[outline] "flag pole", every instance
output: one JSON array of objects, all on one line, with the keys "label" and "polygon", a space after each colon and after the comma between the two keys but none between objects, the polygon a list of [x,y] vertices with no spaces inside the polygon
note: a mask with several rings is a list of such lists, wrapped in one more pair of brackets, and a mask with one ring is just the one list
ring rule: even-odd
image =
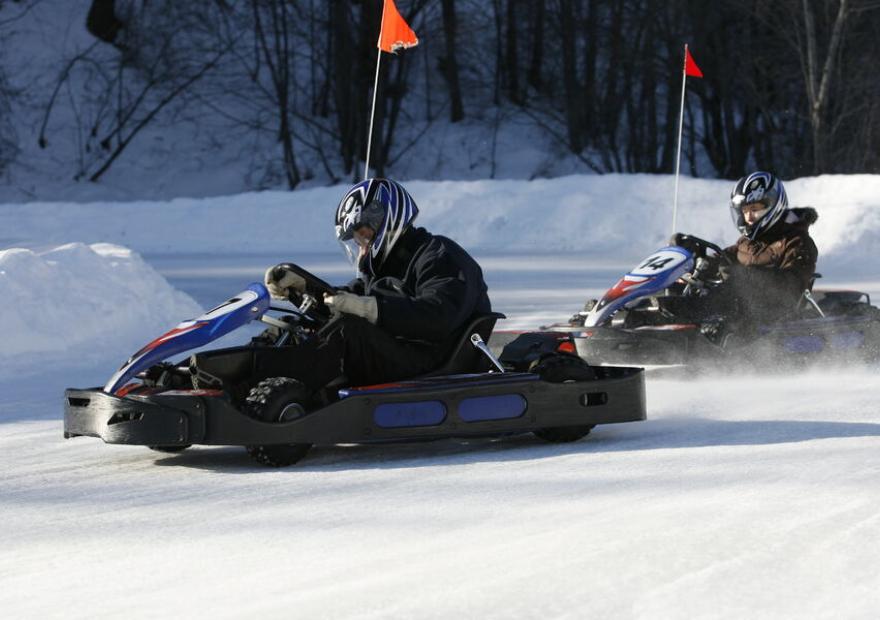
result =
[{"label": "flag pole", "polygon": [[[369,179],[369,172],[372,140],[377,99],[378,85],[382,53],[381,45],[378,45],[376,68],[374,83],[372,105],[369,127],[368,139],[365,162],[364,175],[364,180]],[[382,31],[384,27],[384,22],[386,6],[383,3],[383,10],[380,31],[379,41],[381,42],[382,38]]]},{"label": "flag pole", "polygon": [[674,195],[672,225],[672,234],[676,233],[677,208],[679,188],[680,165],[683,129],[683,118],[687,75],[686,74],[686,68],[688,49],[688,45],[685,43],[685,61],[682,68],[682,82],[680,112],[676,163],[675,176]]}]

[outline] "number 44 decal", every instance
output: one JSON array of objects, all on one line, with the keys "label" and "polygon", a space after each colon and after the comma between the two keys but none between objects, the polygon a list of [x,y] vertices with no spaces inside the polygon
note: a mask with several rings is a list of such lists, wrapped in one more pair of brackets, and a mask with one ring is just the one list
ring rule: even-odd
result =
[{"label": "number 44 decal", "polygon": [[669,263],[675,259],[671,257],[652,256],[638,267],[639,270],[649,268],[655,271],[662,269]]}]

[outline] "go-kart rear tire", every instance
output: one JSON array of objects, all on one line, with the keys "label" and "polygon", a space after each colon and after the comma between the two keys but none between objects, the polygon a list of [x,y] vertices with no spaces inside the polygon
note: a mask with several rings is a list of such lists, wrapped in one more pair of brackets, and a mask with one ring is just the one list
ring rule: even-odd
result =
[{"label": "go-kart rear tire", "polygon": [[[542,380],[553,383],[564,383],[595,380],[596,376],[595,370],[584,360],[574,355],[559,353],[544,357],[536,362],[530,370],[539,375]],[[567,443],[579,440],[588,435],[594,426],[592,425],[545,428],[534,431],[535,436],[545,441],[553,443]]]},{"label": "go-kart rear tire", "polygon": [[[289,421],[305,414],[305,405],[309,399],[309,391],[303,383],[291,378],[277,377],[264,380],[251,389],[243,404],[242,412],[249,417],[266,422],[282,422]],[[246,450],[251,457],[260,464],[272,467],[284,467],[294,464],[303,458],[312,446],[307,443],[247,446]]]},{"label": "go-kart rear tire", "polygon": [[550,443],[568,443],[580,440],[588,435],[594,426],[568,426],[570,427],[547,428],[534,431],[534,435],[539,438]]},{"label": "go-kart rear tire", "polygon": [[162,453],[173,454],[181,452],[192,446],[189,444],[186,445],[160,445],[148,446],[149,449],[158,452]]}]

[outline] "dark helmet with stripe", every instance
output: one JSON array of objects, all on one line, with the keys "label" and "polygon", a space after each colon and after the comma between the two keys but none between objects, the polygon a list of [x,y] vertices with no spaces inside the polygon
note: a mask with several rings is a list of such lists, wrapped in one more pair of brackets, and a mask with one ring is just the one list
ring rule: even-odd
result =
[{"label": "dark helmet with stripe", "polygon": [[[336,239],[343,245],[349,258],[357,268],[373,275],[389,255],[402,235],[411,225],[418,214],[418,208],[414,200],[400,184],[390,179],[372,178],[359,183],[351,188],[342,199],[337,208],[335,220]],[[364,226],[369,227],[374,233],[372,242],[365,254],[354,242],[355,232]]]},{"label": "dark helmet with stripe", "polygon": [[[776,224],[788,208],[788,199],[782,181],[770,173],[758,171],[741,178],[736,184],[730,196],[730,207],[732,219],[740,232],[753,240]],[[743,206],[759,203],[765,207],[759,212],[757,221],[751,225],[747,224],[742,212]]]}]

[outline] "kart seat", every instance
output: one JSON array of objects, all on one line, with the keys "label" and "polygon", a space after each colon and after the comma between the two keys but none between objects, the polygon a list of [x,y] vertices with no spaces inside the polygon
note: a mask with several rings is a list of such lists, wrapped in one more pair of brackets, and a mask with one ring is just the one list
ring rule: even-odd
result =
[{"label": "kart seat", "polygon": [[464,328],[454,337],[455,345],[446,361],[438,368],[422,376],[428,377],[479,372],[486,370],[491,364],[484,354],[470,342],[471,334],[478,333],[484,342],[488,341],[497,320],[507,318],[503,313],[491,313],[473,316]]}]

